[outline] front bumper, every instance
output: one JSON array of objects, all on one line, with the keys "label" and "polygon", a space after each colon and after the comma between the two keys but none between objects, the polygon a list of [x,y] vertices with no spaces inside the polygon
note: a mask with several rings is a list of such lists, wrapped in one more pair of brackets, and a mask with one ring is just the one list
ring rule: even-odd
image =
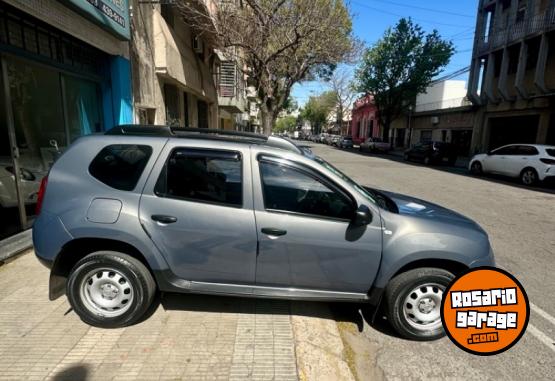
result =
[{"label": "front bumper", "polygon": [[496,267],[495,259],[493,251],[491,247],[490,247],[488,255],[480,258],[470,263],[469,267],[472,268],[485,267],[483,266],[492,267]]}]

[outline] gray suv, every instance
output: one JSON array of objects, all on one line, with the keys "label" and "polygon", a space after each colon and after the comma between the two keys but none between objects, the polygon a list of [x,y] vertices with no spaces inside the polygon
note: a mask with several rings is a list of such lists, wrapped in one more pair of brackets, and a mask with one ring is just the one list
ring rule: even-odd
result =
[{"label": "gray suv", "polygon": [[75,312],[88,324],[100,327],[122,327],[138,322],[149,308],[157,291],[362,303],[373,312],[383,307],[391,324],[402,337],[420,340],[435,339],[443,335],[440,313],[440,304],[444,290],[456,274],[475,267],[495,265],[487,234],[474,222],[457,213],[424,201],[401,195],[362,187],[330,164],[287,139],[246,133],[148,126],[120,126],[104,134],[81,137],[60,157],[42,182],[38,197],[39,214],[34,224],[33,237],[36,255],[50,270],[50,300],[66,294]]}]

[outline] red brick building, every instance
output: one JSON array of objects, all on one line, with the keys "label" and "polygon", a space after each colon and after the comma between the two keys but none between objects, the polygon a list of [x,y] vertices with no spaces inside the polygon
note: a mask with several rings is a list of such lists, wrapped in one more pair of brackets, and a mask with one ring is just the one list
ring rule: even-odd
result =
[{"label": "red brick building", "polygon": [[359,144],[369,137],[381,137],[381,133],[382,133],[377,115],[378,111],[376,106],[373,101],[373,96],[368,95],[355,102],[352,112],[352,119],[351,123],[350,134],[353,138],[354,144]]}]

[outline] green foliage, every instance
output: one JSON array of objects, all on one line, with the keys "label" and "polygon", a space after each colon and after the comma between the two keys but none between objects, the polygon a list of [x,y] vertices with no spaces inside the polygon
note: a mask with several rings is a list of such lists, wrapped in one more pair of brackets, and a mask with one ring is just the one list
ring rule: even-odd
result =
[{"label": "green foliage", "polygon": [[437,31],[427,34],[410,19],[401,19],[393,29],[389,28],[378,42],[364,53],[363,60],[356,73],[357,90],[366,94],[372,94],[379,110],[382,125],[389,127],[391,121],[402,113],[408,105],[413,104],[418,94],[424,92],[434,77],[438,75],[449,62],[454,51],[454,47],[451,41],[443,40]]},{"label": "green foliage", "polygon": [[314,133],[320,133],[323,126],[326,124],[328,116],[335,106],[337,97],[336,93],[333,91],[328,91],[316,96],[311,96],[301,112],[301,119],[310,122]]},{"label": "green foliage", "polygon": [[297,124],[297,120],[298,119],[293,116],[287,116],[277,120],[275,127],[273,128],[273,132],[277,133],[288,132],[292,132],[296,130]]}]

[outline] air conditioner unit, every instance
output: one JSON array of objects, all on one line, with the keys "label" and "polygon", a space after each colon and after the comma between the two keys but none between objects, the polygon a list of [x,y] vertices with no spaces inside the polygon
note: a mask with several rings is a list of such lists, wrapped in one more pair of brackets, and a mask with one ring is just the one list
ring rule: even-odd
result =
[{"label": "air conditioner unit", "polygon": [[439,124],[439,117],[437,116],[432,116],[431,118],[431,122],[434,126],[435,125]]},{"label": "air conditioner unit", "polygon": [[193,40],[193,49],[195,53],[203,53],[203,44],[201,39],[197,37],[194,37]]}]

